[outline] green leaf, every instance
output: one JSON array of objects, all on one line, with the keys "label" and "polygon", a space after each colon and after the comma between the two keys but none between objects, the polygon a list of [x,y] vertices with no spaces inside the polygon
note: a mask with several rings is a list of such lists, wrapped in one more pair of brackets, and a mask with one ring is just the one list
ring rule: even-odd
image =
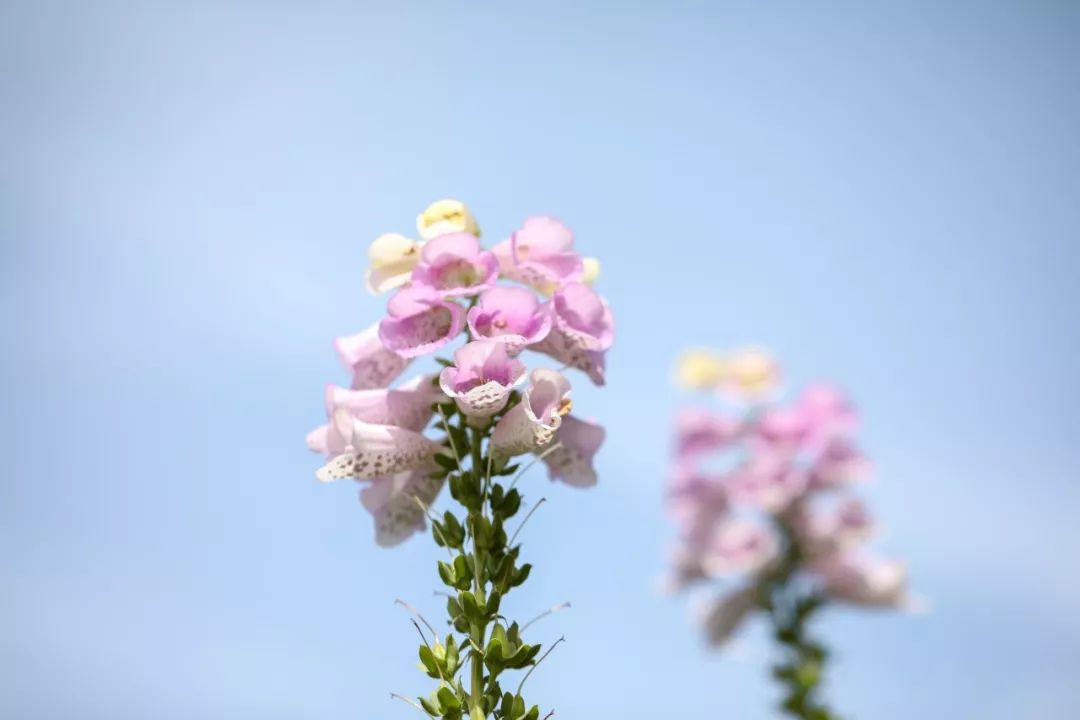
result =
[{"label": "green leaf", "polygon": [[511,582],[511,587],[517,587],[524,583],[528,578],[531,572],[531,564],[526,563],[515,573]]},{"label": "green leaf", "polygon": [[423,697],[419,697],[418,699],[425,712],[434,717],[440,717],[443,715],[441,707],[437,702],[433,702],[427,698]]},{"label": "green leaf", "polygon": [[436,679],[440,679],[440,667],[431,650],[425,645],[419,647],[419,656],[421,663],[429,676]]},{"label": "green leaf", "polygon": [[448,687],[444,685],[438,689],[437,696],[442,706],[449,709],[456,710],[461,708],[461,702],[457,695]]},{"label": "green leaf", "polygon": [[459,577],[455,568],[442,561],[438,561],[438,574],[445,585],[452,587],[456,587],[459,581]]},{"label": "green leaf", "polygon": [[449,471],[453,471],[458,469],[458,464],[454,457],[439,453],[434,454],[434,461],[443,468]]},{"label": "green leaf", "polygon": [[501,601],[501,595],[498,590],[493,589],[487,599],[486,610],[488,616],[493,616],[498,613]]}]

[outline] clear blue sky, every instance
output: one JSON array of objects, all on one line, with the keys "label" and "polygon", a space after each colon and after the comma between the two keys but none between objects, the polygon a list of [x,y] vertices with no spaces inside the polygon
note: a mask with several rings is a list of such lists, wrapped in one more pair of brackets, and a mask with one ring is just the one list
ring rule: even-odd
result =
[{"label": "clear blue sky", "polygon": [[670,364],[681,345],[766,344],[785,360],[794,381],[835,377],[859,400],[880,479],[866,493],[889,532],[880,548],[910,558],[915,585],[934,609],[919,618],[835,612],[820,627],[837,651],[828,690],[847,718],[1076,718],[1080,713],[1078,364],[1080,344],[1080,4],[1021,0],[1015,2],[489,3],[3,3],[0,7],[0,204],[4,478],[0,500],[0,716],[23,719],[419,718],[387,695],[430,689],[415,667],[415,633],[392,599],[403,596],[436,617],[434,549],[426,538],[392,551],[378,549],[352,486],[319,487],[302,437],[322,416],[322,383],[342,379],[329,340],[375,321],[382,309],[360,286],[367,242],[381,231],[408,230],[417,211],[437,196],[469,201],[493,241],[530,213],[555,213],[576,229],[582,250],[604,259],[602,284],[620,323],[607,389],[577,384],[577,406],[609,426],[598,488],[579,493],[534,474],[525,487],[550,499],[526,531],[534,578],[508,609],[523,618],[564,599],[575,607],[537,627],[541,637],[569,639],[529,681],[528,694],[565,718],[769,718],[768,649],[758,628],[731,654],[707,655],[682,603],[654,591],[671,531],[660,508],[669,416],[679,399],[667,384]]}]

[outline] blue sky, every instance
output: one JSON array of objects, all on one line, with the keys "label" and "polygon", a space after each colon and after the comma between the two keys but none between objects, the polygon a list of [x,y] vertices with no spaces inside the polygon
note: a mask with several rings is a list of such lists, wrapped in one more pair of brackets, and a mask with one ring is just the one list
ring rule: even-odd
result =
[{"label": "blue sky", "polygon": [[670,363],[683,345],[766,344],[786,362],[793,385],[821,376],[843,382],[860,404],[879,479],[864,492],[888,530],[880,549],[910,559],[915,587],[932,601],[931,613],[910,617],[834,611],[819,627],[837,651],[828,693],[847,718],[1074,718],[1080,711],[1080,644],[1078,378],[1080,249],[1080,8],[1074,2],[474,3],[0,3],[0,204],[4,478],[0,506],[0,567],[3,573],[0,716],[24,718],[412,718],[416,713],[387,694],[427,692],[427,680],[415,671],[415,632],[392,600],[402,596],[436,617],[434,549],[425,538],[391,551],[376,548],[352,487],[317,485],[302,436],[320,420],[322,384],[343,379],[328,341],[374,322],[383,307],[360,287],[367,242],[379,232],[409,229],[417,211],[437,196],[467,200],[495,240],[531,213],[555,213],[575,228],[582,251],[600,256],[620,331],[607,389],[576,383],[576,406],[608,424],[599,487],[579,493],[532,474],[525,489],[550,501],[530,523],[525,551],[538,570],[508,609],[523,618],[566,599],[574,608],[537,626],[541,639],[569,639],[530,679],[527,694],[564,717],[771,718],[767,644],[759,627],[723,656],[705,653],[683,603],[655,592],[671,530],[660,508],[669,416],[680,399],[668,384]]}]

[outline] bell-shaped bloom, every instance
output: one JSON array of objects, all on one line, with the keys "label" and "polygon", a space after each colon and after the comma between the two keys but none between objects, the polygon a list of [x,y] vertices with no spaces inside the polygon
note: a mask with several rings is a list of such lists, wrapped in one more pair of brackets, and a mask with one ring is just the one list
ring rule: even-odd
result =
[{"label": "bell-shaped bloom", "polygon": [[738,439],[742,429],[740,422],[726,415],[698,408],[690,408],[682,409],[676,417],[676,455],[683,462],[703,454],[728,447]]},{"label": "bell-shaped bloom", "polygon": [[856,411],[842,391],[832,385],[824,383],[817,383],[807,387],[800,395],[796,403],[816,438],[829,438],[849,434],[856,429],[858,419]]},{"label": "bell-shaped bloom", "polygon": [[552,326],[551,306],[547,303],[541,304],[534,293],[524,287],[497,286],[484,292],[474,307],[469,310],[467,320],[473,339],[487,339],[505,344],[510,355],[516,355],[526,346],[538,342],[546,337]]},{"label": "bell-shaped bloom", "polygon": [[802,508],[795,515],[793,524],[805,553],[809,557],[822,557],[848,550],[868,539],[874,533],[874,524],[864,504],[856,498],[848,498],[826,511]]},{"label": "bell-shaped bloom", "polygon": [[546,338],[531,348],[546,354],[566,365],[584,371],[596,385],[604,385],[604,352],[611,347],[614,341],[614,323],[612,314],[606,302],[590,288],[582,283],[572,282],[561,287],[552,300],[554,311],[554,326]]},{"label": "bell-shaped bloom", "polygon": [[522,394],[520,402],[504,415],[495,426],[490,442],[493,456],[501,460],[517,455],[535,451],[549,444],[572,407],[569,382],[557,371],[537,368],[530,373],[528,385]]},{"label": "bell-shaped bloom", "polygon": [[558,480],[576,487],[589,487],[596,484],[598,479],[597,473],[593,466],[593,458],[605,439],[605,430],[600,424],[567,414],[562,420],[554,438],[555,446],[541,450],[542,461],[546,464],[550,480]]},{"label": "bell-shaped bloom", "polygon": [[830,556],[815,565],[815,569],[829,595],[839,600],[858,605],[873,607],[903,607],[907,598],[907,569],[905,563],[860,555],[846,554]]},{"label": "bell-shaped bloom", "polygon": [[410,286],[400,289],[388,302],[388,317],[381,321],[378,328],[379,338],[384,346],[404,358],[411,358],[434,352],[449,342],[460,333],[464,323],[464,309],[455,302],[442,300],[428,287]]},{"label": "bell-shaped bloom", "polygon": [[368,423],[397,426],[419,432],[425,428],[433,414],[432,405],[442,399],[442,393],[432,383],[433,376],[427,375],[417,377],[396,389],[350,390],[333,385],[327,385],[325,398],[328,418],[339,408],[346,408],[355,418]]},{"label": "bell-shaped bloom", "polygon": [[785,510],[796,500],[804,495],[807,487],[807,480],[805,472],[780,454],[767,452],[753,452],[749,459],[739,468],[730,474],[728,481],[728,489],[733,502],[757,507],[774,514],[779,514]]},{"label": "bell-shaped bloom", "polygon": [[738,572],[755,572],[776,557],[778,550],[777,538],[766,528],[758,523],[738,518],[730,518],[715,526],[701,549],[702,566],[706,574],[712,578]]},{"label": "bell-shaped bloom", "polygon": [[865,479],[871,473],[871,464],[868,458],[849,440],[843,437],[835,437],[825,441],[809,467],[809,485],[812,490],[825,490],[845,487]]},{"label": "bell-shaped bloom", "polygon": [[756,585],[750,585],[731,592],[724,596],[714,598],[705,606],[700,614],[700,620],[705,632],[706,642],[713,647],[724,646],[734,635],[742,624],[756,608],[759,592]]},{"label": "bell-shaped bloom", "polygon": [[376,238],[369,247],[369,268],[365,277],[365,285],[371,294],[380,294],[409,283],[413,269],[419,260],[421,246],[416,241],[396,233],[387,233]]},{"label": "bell-shaped bloom", "polygon": [[797,407],[775,406],[762,411],[758,417],[754,428],[756,437],[764,442],[774,450],[792,453],[801,449],[810,437],[811,427],[805,414]]},{"label": "bell-shaped bloom", "polygon": [[770,394],[778,387],[781,377],[780,365],[765,351],[755,348],[745,348],[727,355],[723,360],[723,378],[720,389],[739,399],[755,401]]},{"label": "bell-shaped bloom", "polygon": [[412,284],[429,288],[438,296],[444,298],[471,296],[491,288],[498,279],[498,266],[493,253],[482,249],[479,239],[470,233],[458,232],[439,236],[425,243],[420,255],[420,261],[412,271],[411,280]]},{"label": "bell-shaped bloom", "polygon": [[573,249],[573,234],[568,228],[556,219],[546,216],[535,216],[527,219],[521,228],[513,233],[511,238],[496,245],[493,249],[503,275],[540,290],[557,288],[568,282],[581,280],[584,272],[583,260]]},{"label": "bell-shaped bloom", "polygon": [[374,479],[360,491],[360,502],[372,515],[375,522],[375,539],[377,544],[384,547],[398,545],[415,533],[423,530],[426,525],[424,508],[433,504],[446,480],[431,477],[430,469],[425,468]]},{"label": "bell-shaped bloom", "polygon": [[356,390],[385,388],[402,373],[411,361],[386,347],[380,338],[380,326],[376,323],[360,333],[349,336],[341,336],[334,339],[334,347],[342,363],[352,374],[351,387]]},{"label": "bell-shaped bloom", "polygon": [[462,201],[450,199],[437,200],[427,207],[417,218],[417,229],[422,239],[429,240],[444,234],[463,232],[479,237],[481,233],[475,218]]},{"label": "bell-shaped bloom", "polygon": [[677,385],[687,390],[706,390],[716,388],[724,378],[725,362],[713,352],[702,349],[691,349],[682,353],[677,361],[675,369],[675,380]]},{"label": "bell-shaped bloom", "polygon": [[669,514],[676,524],[682,538],[688,542],[700,544],[708,536],[715,524],[727,515],[730,509],[730,499],[725,475],[706,473],[683,466],[677,465],[672,471],[669,477],[666,503]]},{"label": "bell-shaped bloom", "polygon": [[580,281],[591,286],[599,277],[601,271],[601,267],[598,258],[592,257],[584,257],[582,261],[583,269],[582,276]]},{"label": "bell-shaped bloom", "polygon": [[454,365],[443,369],[440,375],[440,385],[446,396],[454,399],[462,413],[472,419],[488,418],[505,408],[512,388],[524,378],[526,367],[521,361],[510,357],[504,344],[488,340],[480,340],[468,343],[454,352]]},{"label": "bell-shaped bloom", "polygon": [[315,473],[318,480],[325,482],[347,478],[367,480],[429,466],[436,454],[444,451],[441,446],[420,433],[400,427],[367,423],[357,419],[344,407],[335,411],[323,438],[319,438],[316,431],[308,437],[309,447],[315,448],[320,441],[325,443],[325,450],[332,458]]}]

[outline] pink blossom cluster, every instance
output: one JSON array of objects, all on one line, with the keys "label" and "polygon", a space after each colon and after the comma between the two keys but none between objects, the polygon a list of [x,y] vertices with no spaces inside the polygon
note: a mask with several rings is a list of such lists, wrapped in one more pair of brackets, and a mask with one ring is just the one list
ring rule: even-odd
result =
[{"label": "pink blossom cluster", "polygon": [[[348,477],[362,482],[361,503],[375,518],[377,543],[394,546],[425,526],[424,507],[431,504],[445,483],[445,473],[435,472],[437,455],[450,453],[448,447],[425,434],[425,429],[440,430],[437,405],[452,402],[472,426],[487,429],[492,462],[504,462],[515,456],[534,452],[547,466],[550,478],[584,488],[598,480],[591,462],[605,436],[601,425],[571,415],[570,383],[562,372],[573,367],[598,384],[604,384],[606,352],[614,341],[614,323],[609,305],[590,287],[592,262],[575,252],[572,232],[556,219],[545,216],[530,217],[506,239],[487,250],[482,244],[475,221],[460,202],[439,200],[417,219],[421,242],[394,234],[381,236],[372,245],[368,287],[374,292],[392,289],[384,317],[360,333],[335,339],[336,352],[351,375],[350,387],[328,386],[325,399],[327,422],[307,435],[308,448],[328,457],[315,476],[324,482]],[[391,388],[417,359],[445,351],[458,339],[464,340],[439,373],[422,374]],[[525,360],[551,359],[559,368],[528,367]]]},{"label": "pink blossom cluster", "polygon": [[868,554],[861,547],[875,527],[863,503],[851,494],[851,486],[867,476],[870,464],[854,442],[858,414],[840,390],[829,384],[814,384],[788,404],[760,402],[736,411],[687,408],[677,414],[674,455],[668,483],[666,504],[679,532],[673,555],[670,585],[676,589],[713,580],[736,578],[734,589],[709,601],[703,619],[710,643],[722,645],[761,603],[763,583],[775,578],[783,564],[795,562],[798,579],[823,597],[864,606],[898,607],[906,603],[906,566]]}]

